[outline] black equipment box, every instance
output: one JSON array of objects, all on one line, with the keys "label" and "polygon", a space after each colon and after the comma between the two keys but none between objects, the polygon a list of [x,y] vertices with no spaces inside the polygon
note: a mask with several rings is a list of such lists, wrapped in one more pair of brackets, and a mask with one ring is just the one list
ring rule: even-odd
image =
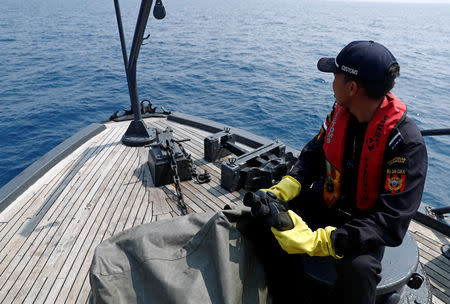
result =
[{"label": "black equipment box", "polygon": [[225,128],[223,131],[213,134],[204,139],[204,158],[209,161],[213,162],[232,153],[237,156],[221,164],[221,186],[230,191],[234,191],[243,188],[248,191],[253,191],[258,189],[272,186],[274,182],[278,181],[287,173],[294,163],[295,158],[291,152],[286,152],[286,146],[279,141],[275,141],[269,144],[263,145],[250,152],[235,144],[236,138],[235,134],[230,133],[230,128]]},{"label": "black equipment box", "polygon": [[173,138],[171,132],[173,131],[169,129],[165,131],[157,134],[158,139],[158,143],[150,146],[148,163],[152,176],[153,182],[155,186],[162,186],[168,184],[174,183],[174,175],[171,164],[169,149],[170,149],[178,167],[178,174],[181,181],[192,179],[191,160],[185,155],[177,142]]},{"label": "black equipment box", "polygon": [[219,132],[212,135],[204,138],[204,158],[208,161],[213,162],[218,160],[221,158],[231,154],[231,151],[225,146],[230,143],[235,144],[235,135],[231,133],[229,128],[225,128],[224,131]]},{"label": "black equipment box", "polygon": [[286,149],[285,145],[277,141],[266,145],[264,145],[250,152],[244,154],[238,157],[222,163],[221,170],[221,186],[230,191],[235,191],[242,188],[248,191],[254,191],[263,188],[268,188],[281,179],[287,173],[294,163],[295,159],[291,152],[286,153]]}]

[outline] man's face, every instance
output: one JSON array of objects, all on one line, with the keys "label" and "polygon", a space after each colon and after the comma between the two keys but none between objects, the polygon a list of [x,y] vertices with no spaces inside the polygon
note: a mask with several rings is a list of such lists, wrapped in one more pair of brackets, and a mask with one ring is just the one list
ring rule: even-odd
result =
[{"label": "man's face", "polygon": [[334,96],[337,102],[337,104],[343,106],[348,107],[349,105],[349,97],[350,91],[351,81],[347,82],[345,81],[343,73],[334,73],[334,79],[333,84]]}]

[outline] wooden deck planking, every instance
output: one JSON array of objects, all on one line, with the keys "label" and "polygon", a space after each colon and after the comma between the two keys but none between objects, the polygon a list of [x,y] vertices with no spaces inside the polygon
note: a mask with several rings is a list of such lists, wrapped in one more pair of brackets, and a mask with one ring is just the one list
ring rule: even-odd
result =
[{"label": "wooden deck planking", "polygon": [[[140,189],[143,183],[143,170],[142,166],[144,165],[141,158],[137,156],[136,162],[137,160],[138,167],[133,173],[131,177],[130,186],[132,183],[132,188],[128,187],[130,191],[128,198],[125,204],[120,217],[119,218],[113,234],[115,234],[126,229],[126,223],[130,220],[134,221],[134,219],[130,219],[133,209],[136,205],[137,202],[139,208],[140,202],[137,201],[137,197],[140,191]],[[134,155],[138,155],[138,153]]]},{"label": "wooden deck planking", "polygon": [[[148,149],[125,147],[119,142],[130,122],[106,124],[107,129],[88,141],[49,171],[0,214],[0,241],[3,247],[0,253],[0,303],[20,302],[53,303],[87,303],[90,290],[88,273],[95,247],[102,241],[121,231],[141,224],[173,217],[181,214],[172,198],[176,191],[172,184],[161,187],[154,187],[149,169],[147,165]],[[229,192],[220,187],[220,168],[217,163],[206,162],[203,158],[203,138],[211,133],[162,119],[157,119],[151,123],[162,130],[171,125],[175,139],[192,138],[181,145],[192,155],[199,173],[206,169],[213,179],[208,183],[198,184],[194,180],[183,182],[181,186],[189,212],[217,211],[227,204],[242,204],[243,191]],[[420,224],[413,222],[410,229],[418,243],[421,262],[430,278],[433,290],[433,303],[450,303],[449,281],[450,263],[440,252],[440,245],[450,242],[448,238]]]},{"label": "wooden deck planking", "polygon": [[[196,200],[192,200],[192,197],[189,195],[184,195],[186,194],[184,190],[183,186],[181,186],[183,193],[184,200],[187,207],[188,213],[192,213],[205,212],[213,210],[213,209],[205,205],[202,201]],[[168,185],[161,187],[161,188],[167,196],[170,202],[174,205],[174,209],[179,210],[179,209],[176,205],[177,203],[173,201],[176,197],[176,190],[174,186],[172,185]],[[173,211],[169,211],[169,213],[174,211],[172,210]]]},{"label": "wooden deck planking", "polygon": [[139,178],[141,182],[137,192],[134,201],[133,205],[128,216],[127,220],[124,225],[124,230],[134,227],[134,223],[135,223],[142,205],[145,204],[143,200],[146,192],[146,188],[150,187],[147,182],[146,175],[145,171],[149,171],[148,165],[146,164],[148,157],[148,149],[144,147],[140,147],[138,150],[138,154],[140,166],[140,176]]},{"label": "wooden deck planking", "polygon": [[[3,252],[7,252],[12,259],[6,262],[2,261],[2,272],[1,276],[5,283],[1,288],[0,293],[0,299],[1,301],[6,294],[11,294],[12,289],[10,289],[11,285],[14,284],[20,273],[22,277],[30,273],[25,271],[27,266],[33,263],[35,259],[39,257],[39,254],[34,254],[39,247],[43,238],[54,225],[55,227],[55,223],[47,223],[43,224],[39,221],[44,217],[43,213],[38,216],[31,219],[22,215],[22,221],[17,220],[18,229],[15,229],[14,241],[7,244],[3,247]],[[55,206],[59,205],[52,200],[55,199],[56,195],[50,195],[52,201],[47,205],[51,206]],[[25,229],[18,233],[17,233],[21,226],[27,229]],[[29,225],[30,220],[34,220],[33,225]],[[75,166],[75,171],[79,168]],[[61,194],[57,197],[60,198]],[[3,267],[7,266],[6,269]]]},{"label": "wooden deck planking", "polygon": [[428,227],[418,222],[413,220],[410,225],[409,229],[411,230],[409,231],[419,232],[427,236],[425,237],[431,241],[433,241],[437,244],[447,243],[450,242],[450,237],[447,236],[443,234],[438,231],[431,229]]},{"label": "wooden deck planking", "polygon": [[[47,295],[46,302],[51,303],[55,302],[55,297],[60,293],[67,297],[67,292],[61,293],[60,290],[63,284],[68,283],[64,286],[70,286],[79,271],[81,263],[85,256],[87,250],[90,246],[90,241],[93,237],[92,230],[96,228],[96,219],[102,209],[103,205],[105,201],[104,197],[108,194],[111,189],[110,179],[114,176],[117,170],[107,170],[107,175],[103,180],[101,176],[98,180],[102,183],[100,189],[93,189],[89,192],[95,192],[95,196],[91,201],[93,205],[79,209],[79,213],[83,213],[83,216],[79,215],[79,219],[71,222],[72,227],[67,228],[69,231],[76,235],[76,237],[68,239],[64,242],[65,249],[64,251],[68,253],[62,254],[59,258],[60,261],[54,265],[61,265],[57,277],[63,280],[57,280],[50,289],[50,293]],[[105,164],[105,167],[111,169],[113,164],[119,163],[132,153],[122,147],[119,156],[110,160],[110,164]],[[54,267],[54,272],[57,273],[58,267]],[[114,167],[120,170],[120,164]]]},{"label": "wooden deck planking", "polygon": [[448,304],[448,302],[446,303],[441,300],[434,295],[432,297],[432,303],[435,304]]},{"label": "wooden deck planking", "polygon": [[[40,214],[40,210],[36,212],[36,208],[40,205],[40,209],[44,208],[47,205],[42,202],[52,203],[51,199],[48,195],[49,191],[54,191],[50,193],[56,198],[60,193],[57,190],[63,191],[68,182],[72,180],[73,176],[76,172],[76,169],[72,167],[74,162],[80,162],[80,154],[86,155],[83,151],[89,147],[85,144],[65,159],[58,164],[43,176],[43,181],[40,180],[34,184],[3,212],[0,214],[1,218],[7,218],[10,228],[16,224],[18,220],[28,216],[31,218],[35,213],[36,217]],[[0,242],[3,242],[5,235],[8,231],[4,230],[0,235]],[[75,172],[71,175],[65,173],[69,169]],[[53,187],[56,183],[59,187],[55,191]],[[65,176],[64,182],[60,181],[62,176]],[[63,171],[58,169],[65,165]],[[45,181],[50,178],[53,179],[49,182]],[[33,188],[37,188],[36,192]],[[42,189],[39,188],[44,185]],[[14,234],[16,230],[11,233]],[[55,172],[60,172],[56,174]]]},{"label": "wooden deck planking", "polygon": [[102,241],[107,238],[105,235],[114,223],[114,219],[121,210],[121,205],[118,204],[124,201],[123,197],[126,188],[130,187],[131,183],[130,182],[133,172],[133,168],[136,163],[133,158],[135,157],[136,153],[133,149],[129,149],[131,157],[125,159],[118,171],[127,172],[127,174],[117,174],[110,185],[111,190],[102,200],[104,204],[96,215],[95,220],[92,225],[90,230],[86,235],[93,239],[88,239],[81,248],[85,251],[84,255],[80,255],[76,262],[80,265],[76,277],[71,285],[68,279],[66,286],[71,289],[68,294],[64,294],[64,292],[60,292],[60,297],[63,297],[67,295],[68,302],[71,303],[80,296],[80,287],[87,276],[89,267],[91,262],[95,247]]},{"label": "wooden deck planking", "polygon": [[154,187],[153,187],[149,189],[149,194],[150,200],[152,203],[153,210],[152,215],[155,216],[168,213],[172,211],[172,208],[167,204],[166,197],[167,196],[162,188]]},{"label": "wooden deck planking", "polygon": [[[69,224],[72,220],[70,212],[76,212],[77,208],[81,202],[77,193],[78,189],[84,189],[83,185],[91,181],[91,177],[96,173],[99,164],[94,161],[102,153],[98,153],[93,157],[85,162],[81,168],[75,167],[76,171],[84,169],[86,178],[82,179],[81,185],[77,187],[70,182],[65,189],[70,189],[65,196],[60,195],[47,212],[45,218],[41,221],[39,225],[47,229],[35,229],[34,234],[38,232],[40,242],[33,242],[33,246],[27,250],[27,255],[33,254],[30,260],[24,259],[27,263],[22,270],[22,274],[17,279],[13,287],[9,289],[8,293],[10,298],[21,286],[28,288],[34,284],[39,283],[38,277],[42,280],[43,276],[41,272],[45,267],[50,267],[63,249],[61,239]],[[107,136],[105,143],[111,142],[115,140],[115,136]],[[50,214],[59,214],[59,219],[56,221],[50,218]],[[107,150],[108,145],[103,145],[102,150]],[[30,284],[24,284],[26,279]],[[9,302],[7,297],[4,302]],[[26,291],[21,290],[22,294]],[[34,253],[36,250],[39,254]],[[78,202],[78,206],[74,204]],[[69,230],[69,235],[72,235]],[[9,279],[10,283],[13,280]]]},{"label": "wooden deck planking", "polygon": [[[28,208],[23,208],[19,209],[17,213],[12,216],[8,222],[5,222],[10,226],[2,232],[3,235],[0,240],[4,248],[10,247],[19,250],[22,244],[26,239],[26,237],[22,237],[17,232],[23,224],[23,221],[19,221],[23,218],[31,219],[31,217],[27,217],[23,212],[31,209],[31,206],[27,206],[33,201],[39,204],[45,201],[46,194],[45,191],[42,191],[42,196],[34,200],[35,196],[27,197],[24,198],[25,202],[24,206],[30,207]],[[8,255],[10,258],[14,257],[15,253],[7,250],[2,250],[0,253],[0,270],[1,268],[0,275],[1,275],[9,262],[4,260]],[[52,185],[46,184],[44,189],[53,187]],[[56,180],[60,179],[62,175],[55,177],[55,181]],[[22,233],[26,235],[29,233]]]},{"label": "wooden deck planking", "polygon": [[[84,280],[85,271],[87,272],[92,256],[88,252],[92,251],[98,243],[93,239],[100,239],[103,235],[98,236],[99,223],[101,222],[104,211],[110,209],[104,195],[101,200],[97,202],[96,206],[93,211],[89,214],[89,217],[78,237],[76,246],[72,248],[71,252],[68,256],[68,260],[64,264],[59,273],[59,277],[65,278],[65,281],[60,283],[55,281],[55,285],[51,288],[53,294],[48,295],[45,303],[63,302],[62,300],[69,296],[70,292],[75,290],[80,283],[77,282],[78,276],[82,276]],[[78,293],[79,289],[75,292]],[[127,154],[133,154],[128,152]],[[56,296],[58,300],[56,301]]]},{"label": "wooden deck planking", "polygon": [[[59,162],[50,170],[38,181],[31,186],[23,193],[0,214],[0,218],[4,218],[13,217],[18,215],[18,211],[22,209],[26,206],[23,202],[25,201],[29,201],[32,196],[37,196],[38,198],[44,196],[43,190],[48,189],[52,182],[60,176],[63,172],[61,168],[66,167],[65,171],[72,167],[71,162],[79,161],[81,154],[84,154],[86,149],[89,147],[89,143],[85,143],[66,158]],[[54,172],[58,172],[58,174],[54,174]]]},{"label": "wooden deck planking", "polygon": [[450,238],[437,231],[431,229],[415,221],[412,221],[409,230],[416,240],[419,250],[419,261],[422,263],[430,281],[433,297],[433,303],[450,303],[450,260],[443,256],[441,250],[441,245],[450,243]]},{"label": "wooden deck planking", "polygon": [[[204,212],[214,211],[218,211],[223,210],[225,203],[220,204],[218,198],[212,198],[207,196],[207,192],[202,192],[205,188],[201,187],[198,191],[194,185],[189,183],[186,183],[181,186],[184,195],[194,202],[198,206],[205,206],[202,208]],[[165,186],[175,192],[175,188],[171,185]]]},{"label": "wooden deck planking", "polygon": [[[60,258],[54,261],[47,267],[48,271],[54,273],[57,277],[62,275],[59,273],[60,269],[61,263],[65,263],[64,257],[67,257],[71,249],[74,244],[74,238],[70,238],[65,237],[60,239],[59,246],[64,249],[64,251]],[[41,289],[49,288],[47,284],[54,284],[50,277],[50,280],[46,280],[45,285],[41,285],[37,284],[38,287],[36,287],[30,292],[35,296],[42,296]],[[73,231],[73,235],[78,238],[80,232],[76,229],[79,228],[81,223],[78,221],[73,221],[70,223],[75,231]],[[45,272],[40,274],[40,276],[48,275]],[[69,236],[72,229],[67,229]],[[61,276],[60,279],[64,279]],[[82,210],[83,208],[78,209]],[[44,282],[40,283],[44,284]]]},{"label": "wooden deck planking", "polygon": [[441,249],[437,250],[427,247],[427,243],[426,238],[418,233],[414,234],[414,236],[417,240],[420,253],[423,259],[433,264],[432,268],[438,273],[440,273],[443,275],[450,273],[450,261],[441,254]]}]

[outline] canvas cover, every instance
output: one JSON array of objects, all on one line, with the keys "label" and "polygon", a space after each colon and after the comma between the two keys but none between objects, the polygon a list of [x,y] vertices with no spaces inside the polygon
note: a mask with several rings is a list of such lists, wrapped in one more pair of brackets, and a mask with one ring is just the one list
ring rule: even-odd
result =
[{"label": "canvas cover", "polygon": [[197,213],[142,225],[118,234],[100,244],[96,249],[90,269],[91,303],[246,303],[267,303],[267,287],[263,267],[255,253],[255,248],[248,237],[248,232],[251,228],[251,216],[246,208],[235,210],[228,210],[215,213]]}]

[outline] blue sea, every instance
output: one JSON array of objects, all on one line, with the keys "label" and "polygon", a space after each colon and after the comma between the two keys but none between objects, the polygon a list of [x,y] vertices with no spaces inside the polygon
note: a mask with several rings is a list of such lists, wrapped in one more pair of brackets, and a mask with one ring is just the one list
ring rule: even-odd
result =
[{"label": "blue sea", "polygon": [[[163,0],[167,14],[164,20],[149,19],[146,33],[151,35],[140,51],[137,74],[140,99],[148,98],[156,105],[175,111],[201,116],[281,141],[300,150],[305,143],[315,135],[334,101],[332,89],[332,75],[319,72],[316,68],[317,59],[324,56],[334,56],[351,40],[375,40],[387,46],[395,55],[401,66],[401,76],[392,92],[407,104],[409,113],[421,129],[448,128],[450,115],[450,4],[413,3],[400,2],[267,0]],[[37,159],[73,134],[89,124],[106,120],[114,111],[129,107],[129,99],[113,0],[1,0],[0,23],[0,186],[4,185]],[[429,171],[423,200],[435,206],[449,205],[450,136],[426,138],[429,155]],[[140,0],[120,0],[127,45],[130,49]]]}]

